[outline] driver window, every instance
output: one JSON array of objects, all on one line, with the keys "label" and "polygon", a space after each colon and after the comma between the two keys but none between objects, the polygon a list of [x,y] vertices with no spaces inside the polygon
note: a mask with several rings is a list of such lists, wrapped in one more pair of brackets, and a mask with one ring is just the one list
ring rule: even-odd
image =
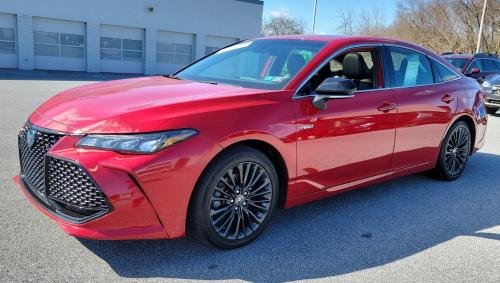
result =
[{"label": "driver window", "polygon": [[470,73],[474,67],[475,68],[476,68],[480,70],[481,72],[483,68],[481,60],[477,60],[477,59],[473,61],[472,62],[468,67],[466,73]]},{"label": "driver window", "polygon": [[379,66],[378,61],[379,56],[376,48],[372,48],[368,49],[360,49],[347,51],[337,56],[322,67],[319,70],[305,85],[300,93],[303,95],[308,95],[314,93],[314,90],[326,79],[332,77],[339,77],[351,79],[356,85],[358,91],[369,90],[378,88],[377,74],[380,69]]}]

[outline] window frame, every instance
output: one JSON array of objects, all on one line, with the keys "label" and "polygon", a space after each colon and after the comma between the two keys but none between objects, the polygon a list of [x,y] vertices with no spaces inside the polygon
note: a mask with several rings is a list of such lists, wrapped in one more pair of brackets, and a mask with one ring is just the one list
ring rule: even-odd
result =
[{"label": "window frame", "polygon": [[[478,61],[482,59],[474,58],[476,59],[471,60],[467,66],[467,67],[464,73],[467,74],[471,74],[472,64],[477,61],[479,62],[481,61]],[[481,72],[483,68],[482,67],[482,63],[479,64],[481,64],[481,68],[478,68]]]},{"label": "window frame", "polygon": [[[156,58],[156,63],[159,64],[171,64],[183,66],[184,65],[188,65],[192,63],[193,61],[193,55],[194,51],[193,44],[177,43],[172,41],[166,42],[168,41],[157,41]],[[173,46],[172,52],[163,51],[159,51],[158,44],[172,44]],[[186,64],[177,63],[176,57],[177,55],[182,56],[189,56],[190,58],[189,62],[190,63]],[[190,46],[191,51],[188,55],[188,53],[177,52],[177,45],[181,45]],[[172,61],[174,62],[162,62],[158,60],[158,55],[171,55],[173,60]]]},{"label": "window frame", "polygon": [[[390,76],[389,81],[390,79],[390,89],[415,88],[451,82],[463,78],[463,74],[451,69],[434,58],[425,53],[407,46],[403,46],[392,44],[384,44],[385,54],[385,60],[387,64],[387,70]],[[431,71],[433,75],[433,83],[416,85],[410,86],[395,86],[394,78],[394,72],[393,68],[392,59],[390,55],[390,47],[394,47],[404,49],[413,52],[417,53],[425,57],[429,63],[431,67]],[[451,72],[456,75],[456,78],[449,80],[443,80],[434,66],[436,64],[440,64]],[[436,76],[440,76],[440,81],[436,81]]]},{"label": "window frame", "polygon": [[[412,88],[431,85],[441,82],[436,82],[436,73],[433,67],[432,63],[427,55],[417,51],[413,49],[406,48],[401,46],[387,46],[387,60],[389,63],[389,67],[391,83],[392,88],[396,89],[403,88]],[[430,70],[432,77],[432,83],[417,84],[413,85],[404,86],[396,86],[394,65],[392,59],[391,52],[391,48],[395,48],[400,49],[414,53],[415,53],[421,56],[428,62]]]},{"label": "window frame", "polygon": [[[430,60],[433,70],[435,73],[435,78],[438,77],[439,77],[440,80],[439,81],[435,81],[435,83],[439,83],[452,81],[460,77],[454,72],[453,72],[447,67],[439,62],[435,60]],[[437,66],[440,66],[451,72],[451,73],[455,75],[455,78],[451,79],[445,80],[443,76],[439,70]]]},{"label": "window frame", "polygon": [[[37,56],[52,57],[57,58],[76,59],[81,60],[86,58],[86,44],[85,35],[83,34],[65,33],[53,31],[49,31],[33,30],[33,54]],[[51,33],[57,35],[57,43],[47,43],[37,42],[35,39],[35,35],[37,32],[42,33]],[[56,46],[58,51],[57,56],[52,56],[42,55],[36,54],[36,45],[49,46]],[[83,49],[82,57],[61,56],[61,49],[65,47],[74,48],[79,48]],[[82,36],[82,43],[79,45],[73,45],[65,44],[61,43],[62,35],[67,35]]]},{"label": "window frame", "polygon": [[13,40],[8,40],[0,39],[0,42],[10,43],[14,43],[14,51],[11,53],[1,53],[0,51],[0,54],[11,55],[16,55],[17,51],[17,36],[16,29],[14,28],[4,27],[0,27],[0,29],[12,30],[13,38]]},{"label": "window frame", "polygon": [[[347,45],[334,51],[332,54],[327,57],[310,72],[303,81],[299,83],[293,94],[292,99],[299,99],[316,96],[314,95],[316,94],[300,95],[301,91],[307,82],[309,82],[316,73],[324,66],[336,57],[351,50],[364,48],[367,49],[374,48],[379,50],[379,60],[382,60],[382,77],[383,87],[375,89],[357,91],[356,93],[360,92],[364,92],[377,91],[391,88],[390,82],[387,80],[388,76],[387,77],[388,72],[386,64],[387,60],[385,59],[386,55],[386,51],[383,43],[366,43],[364,44],[355,44]],[[293,79],[285,85],[283,89],[287,89],[293,81]],[[326,44],[324,48],[329,47]]]},{"label": "window frame", "polygon": [[[114,61],[127,62],[136,62],[141,63],[143,64],[145,60],[145,53],[144,46],[145,48],[145,43],[144,39],[138,39],[124,38],[105,36],[100,36],[99,51],[100,56],[100,60]],[[102,47],[102,38],[107,38],[116,40],[120,40],[120,48],[108,47]],[[102,58],[102,49],[107,50],[119,51],[120,57],[120,59],[114,59]],[[141,49],[139,50],[124,48],[124,40],[139,41],[141,42]],[[140,60],[136,60],[124,59],[123,53],[125,52],[132,52],[141,53],[141,57]]]},{"label": "window frame", "polygon": [[[292,97],[294,99],[300,99],[315,96],[313,95],[300,95],[300,91],[304,86],[326,63],[331,61],[332,59],[350,49],[368,47],[377,47],[381,48],[384,87],[374,90],[387,90],[403,88],[413,88],[417,86],[405,87],[394,87],[392,80],[393,74],[390,65],[392,62],[388,61],[389,52],[388,47],[398,47],[410,50],[426,56],[431,62],[435,61],[439,63],[439,61],[431,56],[429,56],[421,51],[414,49],[410,47],[387,43],[379,42],[381,43],[362,43],[347,45],[334,51],[332,54],[327,57],[311,71],[303,81],[299,83],[297,88],[296,88]],[[449,81],[430,84],[430,85],[446,83],[456,80],[462,79],[465,76],[457,70],[452,70],[447,65],[442,65],[445,67],[457,76],[457,78]],[[292,81],[290,81],[283,89],[288,88]],[[375,91],[373,90],[363,90],[362,92]]]},{"label": "window frame", "polygon": [[315,96],[314,91],[306,95],[300,95],[303,91],[303,90],[307,83],[313,79],[315,74],[324,67],[337,57],[345,54],[357,52],[367,52],[371,54],[373,63],[376,67],[373,71],[374,83],[376,83],[377,87],[372,89],[361,90],[357,90],[356,93],[361,93],[382,90],[387,89],[386,85],[388,84],[386,73],[387,71],[385,64],[386,60],[384,60],[385,55],[384,52],[385,52],[382,44],[375,44],[371,45],[361,45],[343,49],[339,52],[335,52],[333,56],[330,56],[328,60],[323,61],[319,66],[319,68],[315,69],[312,76],[308,77],[300,86],[297,90],[294,96],[298,98],[305,97]]}]

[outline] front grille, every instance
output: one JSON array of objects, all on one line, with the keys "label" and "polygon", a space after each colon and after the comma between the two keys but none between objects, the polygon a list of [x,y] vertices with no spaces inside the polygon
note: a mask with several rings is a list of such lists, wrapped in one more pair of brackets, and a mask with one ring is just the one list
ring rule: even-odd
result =
[{"label": "front grille", "polygon": [[97,187],[94,182],[84,169],[78,165],[68,161],[48,156],[46,158],[46,169],[47,174],[46,193],[47,197],[62,206],[66,209],[71,210],[84,215],[90,215],[108,210],[109,206],[105,197]]},{"label": "front grille", "polygon": [[[44,158],[48,151],[63,135],[37,131],[26,126],[19,133],[18,138],[20,161],[21,173],[26,182],[34,189],[38,196],[44,199],[43,195],[44,187]],[[29,129],[31,129],[31,133],[34,137],[31,145],[28,144],[28,140],[27,138]]]},{"label": "front grille", "polygon": [[18,141],[21,171],[21,179],[27,190],[43,205],[50,211],[62,218],[75,222],[82,222],[97,217],[106,213],[111,210],[108,200],[95,183],[90,175],[78,164],[48,155],[49,151],[64,135],[37,128],[29,124],[22,128],[18,136]]}]

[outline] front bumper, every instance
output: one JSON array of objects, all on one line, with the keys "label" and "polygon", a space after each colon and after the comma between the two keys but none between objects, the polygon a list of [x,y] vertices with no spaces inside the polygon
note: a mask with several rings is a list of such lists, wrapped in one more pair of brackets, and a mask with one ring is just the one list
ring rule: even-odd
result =
[{"label": "front bumper", "polygon": [[494,85],[491,90],[485,90],[485,105],[492,108],[500,108],[500,86]]},{"label": "front bumper", "polygon": [[[147,202],[136,197],[133,199],[120,199],[119,209],[111,212],[103,216],[84,223],[75,223],[64,220],[56,213],[47,207],[35,197],[20,179],[19,176],[15,176],[14,181],[20,187],[22,192],[35,207],[44,214],[57,222],[62,230],[70,235],[81,238],[105,240],[145,239],[167,238],[165,229],[158,220],[151,206]],[[129,188],[133,191],[137,194],[137,188]],[[137,215],[130,215],[127,211],[132,212]]]},{"label": "front bumper", "polygon": [[65,135],[47,151],[47,156],[69,161],[79,165],[87,172],[109,202],[111,209],[105,213],[94,218],[83,221],[75,221],[60,214],[57,210],[51,209],[38,199],[20,178],[16,176],[15,181],[35,207],[57,222],[65,232],[76,237],[107,240],[136,239],[177,238],[185,235],[187,213],[191,194],[199,176],[208,163],[222,148],[216,143],[212,143],[204,138],[199,136],[175,145],[175,150],[168,149],[149,155],[129,155],[103,150],[78,148],[74,146],[81,137],[72,135]]}]

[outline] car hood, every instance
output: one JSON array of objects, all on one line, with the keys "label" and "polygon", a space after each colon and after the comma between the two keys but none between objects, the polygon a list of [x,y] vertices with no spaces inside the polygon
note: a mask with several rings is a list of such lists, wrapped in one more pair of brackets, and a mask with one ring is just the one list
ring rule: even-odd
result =
[{"label": "car hood", "polygon": [[158,77],[146,77],[105,82],[81,86],[64,91],[51,98],[36,109],[30,117],[30,121],[36,125],[45,128],[74,134],[93,133],[127,133],[152,132],[168,129],[169,123],[174,117],[194,112],[206,111],[215,105],[222,105],[221,101],[228,102],[234,100],[246,100],[243,98],[263,91],[226,85],[216,85],[205,83],[200,83],[157,76]]},{"label": "car hood", "polygon": [[491,85],[500,86],[500,74],[491,74],[493,75],[486,76],[484,79],[484,81],[488,81]]}]

